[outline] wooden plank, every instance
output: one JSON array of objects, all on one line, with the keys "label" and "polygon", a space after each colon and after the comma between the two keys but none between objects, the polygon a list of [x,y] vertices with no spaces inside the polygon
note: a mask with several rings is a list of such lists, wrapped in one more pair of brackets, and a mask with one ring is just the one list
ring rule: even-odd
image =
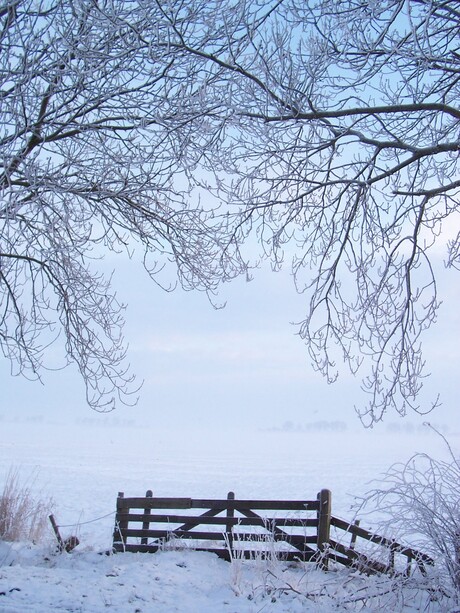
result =
[{"label": "wooden plank", "polygon": [[319,565],[324,570],[328,570],[327,550],[330,538],[331,514],[331,491],[323,488],[318,494],[318,501],[319,503],[318,516],[317,546],[319,554]]},{"label": "wooden plank", "polygon": [[287,551],[279,552],[279,555],[274,555],[273,550],[234,550],[234,551],[231,557],[227,549],[221,549],[213,548],[207,549],[199,548],[193,549],[193,551],[203,551],[212,553],[227,561],[231,561],[231,559],[245,559],[249,560],[268,559],[281,559],[284,561],[290,561],[295,562],[299,561],[306,562],[313,560],[313,554],[309,552],[300,553],[300,552]]},{"label": "wooden plank", "polygon": [[316,544],[317,540],[316,534],[307,536],[305,535],[289,534],[282,531],[269,534],[262,534],[248,533],[244,532],[240,533],[234,531],[234,542],[248,542],[259,543],[270,542],[270,540],[278,542],[283,542],[295,546],[297,549],[297,544],[301,542],[302,543]]},{"label": "wooden plank", "polygon": [[338,518],[331,517],[331,524],[336,527],[350,533],[372,542],[383,545],[383,546],[390,547],[392,541],[384,537],[370,532],[371,531],[366,530],[359,526],[356,526]]},{"label": "wooden plank", "polygon": [[221,508],[213,508],[215,509],[210,509],[201,515],[196,519],[200,521],[191,520],[185,517],[184,518],[185,522],[181,526],[176,529],[179,530],[190,530],[201,524],[203,518],[212,517],[220,513],[225,509]]},{"label": "wooden plank", "polygon": [[197,531],[181,530],[153,530],[131,529],[127,529],[124,533],[125,538],[135,538],[159,539],[159,538],[172,540],[176,538],[181,539],[204,540],[224,540],[225,536],[224,532]]},{"label": "wooden plank", "polygon": [[433,565],[434,561],[430,556],[412,548],[404,546],[392,540],[376,534],[335,517],[331,517],[331,524],[336,527],[350,533],[369,541],[385,547],[394,549],[398,553],[418,561],[420,560],[428,564]]},{"label": "wooden plank", "polygon": [[[184,530],[178,529],[172,530],[150,529],[135,529],[129,528],[124,530],[123,537],[125,541],[129,538],[154,539],[169,539],[173,538],[199,540],[225,540],[225,532],[210,531]],[[257,543],[272,539],[278,542],[285,542],[293,546],[302,551],[305,549],[308,550],[307,544],[316,544],[317,539],[316,535],[307,535],[289,534],[275,527],[273,532],[266,534],[262,534],[242,532],[238,532],[234,534],[234,538],[239,541],[253,542]],[[141,544],[144,544],[141,540]]]},{"label": "wooden plank", "polygon": [[[256,516],[252,517],[247,516],[234,518],[237,525],[246,526],[262,527],[269,531],[272,531],[272,526],[296,528],[317,528],[318,524],[318,519],[309,519],[268,517],[264,517],[257,514],[253,514]],[[247,511],[243,512],[247,514]]]},{"label": "wooden plank", "polygon": [[143,509],[151,509],[156,508],[160,509],[164,508],[169,509],[188,509],[192,507],[192,498],[177,498],[155,497],[150,498],[140,497],[132,497],[130,498],[124,498],[120,500],[120,511],[126,507],[136,509],[136,508]]},{"label": "wooden plank", "polygon": [[393,541],[384,537],[371,532],[363,528],[339,519],[332,516],[331,520],[331,524],[338,528],[369,541],[389,547]]},{"label": "wooden plank", "polygon": [[[171,539],[176,538],[180,539],[203,540],[225,540],[226,536],[225,530],[221,532],[213,531],[206,531],[172,530],[150,529],[146,530],[142,529],[135,529],[127,528],[123,534],[124,538],[159,539]],[[283,532],[267,534],[260,534],[243,532],[239,533],[237,532],[233,534],[235,541],[242,542],[248,542],[261,543],[272,540],[278,542],[285,542],[294,546],[307,543],[316,545],[317,539],[316,535],[307,535],[290,534]],[[145,544],[142,540],[140,544]]]},{"label": "wooden plank", "polygon": [[138,552],[153,553],[157,552],[160,548],[158,544],[147,545],[137,544],[126,544],[123,546],[120,544],[114,544],[113,550],[120,553],[127,552]]},{"label": "wooden plank", "polygon": [[[148,514],[149,516],[151,512],[151,508],[145,508],[144,511],[144,516],[146,516],[146,518],[144,522],[143,523],[143,529],[146,530],[149,528],[149,524],[150,520],[148,518]],[[151,498],[153,497],[153,493],[151,490],[147,490],[146,494],[146,498]],[[147,544],[147,539],[145,538],[141,540],[141,544]]]},{"label": "wooden plank", "polygon": [[[232,529],[234,525],[234,510],[231,506],[227,505],[226,514],[226,532],[225,536],[227,543],[227,547],[231,553],[233,546],[233,538]],[[227,502],[234,501],[235,497],[234,492],[230,491],[227,496]]]},{"label": "wooden plank", "polygon": [[331,515],[331,494],[330,490],[324,489],[318,493],[319,510],[318,508],[318,549],[322,550],[329,542],[330,535]]},{"label": "wooden plank", "polygon": [[354,561],[350,558],[339,555],[337,553],[334,549],[330,549],[329,552],[329,559],[336,562],[341,564],[347,567],[352,567],[354,563]]},{"label": "wooden plank", "polygon": [[[305,543],[307,543],[306,537],[301,537],[295,537],[291,540],[290,544],[291,544],[302,552],[307,551],[317,553]],[[248,510],[238,509],[248,517],[261,519],[254,511],[247,509]],[[291,536],[275,525],[272,528],[272,534],[280,534],[286,537]]]},{"label": "wooden plank", "polygon": [[122,492],[118,492],[116,507],[116,512],[114,529],[113,536],[113,543],[124,543],[123,532],[128,526],[128,522],[120,517],[120,511],[127,509],[129,513],[129,507],[125,504],[124,493]]},{"label": "wooden plank", "polygon": [[[357,535],[354,531],[351,536],[350,543],[350,549],[354,549],[356,544]],[[358,527],[360,526],[360,521],[358,518],[357,520],[353,522],[353,526]]]},{"label": "wooden plank", "polygon": [[318,501],[295,500],[291,501],[281,500],[240,500],[236,499],[232,501],[225,499],[192,499],[191,504],[192,508],[216,508],[214,507],[233,508],[236,510],[246,509],[263,510],[278,510],[315,511],[318,509]]},{"label": "wooden plank", "polygon": [[49,519],[58,542],[59,551],[63,551],[65,549],[65,545],[63,540],[59,531],[59,528],[56,522],[53,514],[49,514]]},{"label": "wooden plank", "polygon": [[372,559],[368,556],[362,553],[360,553],[335,541],[331,540],[330,544],[331,550],[340,553],[348,558],[348,563],[345,559],[335,555],[333,559],[334,559],[338,562],[348,566],[354,566],[363,572],[391,574],[395,573],[394,565],[390,562],[389,564],[385,564],[377,560]]},{"label": "wooden plank", "polygon": [[[236,551],[234,555],[238,558],[245,559],[273,559],[273,550],[267,551]],[[156,553],[159,549],[158,545],[127,544],[125,549],[118,549],[114,546],[114,551],[122,552],[124,551],[129,552]],[[312,552],[295,552],[280,552],[280,559],[287,561],[312,561],[314,557]],[[197,547],[190,550],[212,553],[228,561],[231,559],[227,548],[203,548]],[[189,550],[186,546],[183,550]]]},{"label": "wooden plank", "polygon": [[316,528],[319,520],[310,518],[303,519],[301,518],[267,517],[269,518],[261,517],[254,518],[242,517],[235,517],[231,519],[224,517],[197,515],[190,516],[188,515],[166,514],[149,514],[151,515],[130,513],[128,514],[120,513],[119,518],[131,523],[143,523],[147,521],[151,524],[156,523],[164,523],[177,524],[187,522],[187,524],[194,523],[196,525],[203,524],[226,525],[230,522],[233,525],[250,526],[269,526],[274,523],[279,526]]},{"label": "wooden plank", "polygon": [[229,508],[235,510],[239,508],[262,510],[279,510],[318,511],[318,501],[292,500],[294,501],[278,500],[249,500],[207,499],[156,497],[149,498],[141,497],[132,497],[130,498],[123,498],[120,502],[120,511],[126,507],[135,509],[162,508],[172,509],[195,508],[204,508],[213,509],[217,507],[225,509]]},{"label": "wooden plank", "polygon": [[[387,574],[391,570],[389,566],[378,561],[370,558],[366,555],[351,549],[331,539],[329,548],[347,557],[350,561],[352,565],[361,571],[374,574],[377,573]],[[341,562],[338,558],[336,561]]]}]

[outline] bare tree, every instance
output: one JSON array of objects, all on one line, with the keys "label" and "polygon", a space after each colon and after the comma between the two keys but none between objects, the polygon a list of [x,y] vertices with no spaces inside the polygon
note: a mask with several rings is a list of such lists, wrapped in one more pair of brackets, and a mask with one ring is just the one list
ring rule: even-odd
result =
[{"label": "bare tree", "polygon": [[[211,291],[246,268],[239,249],[253,234],[276,269],[291,251],[295,285],[306,297],[306,318],[298,325],[315,367],[333,382],[343,359],[354,372],[363,371],[363,387],[371,396],[361,416],[369,422],[378,421],[387,409],[424,411],[431,408],[419,400],[424,367],[419,336],[435,320],[438,303],[430,250],[441,230],[441,223],[457,210],[459,133],[459,0],[385,0],[379,2],[271,0],[136,2],[78,2],[11,3],[1,10],[2,200],[1,276],[2,302],[0,337],[4,352],[22,367],[38,368],[42,359],[40,331],[51,326],[50,308],[56,308],[66,333],[68,355],[78,363],[99,407],[114,389],[122,389],[124,348],[117,334],[118,306],[100,278],[90,272],[87,261],[92,248],[122,248],[137,239],[161,264],[173,260],[182,284]],[[459,266],[460,236],[449,244],[448,264]],[[206,193],[205,206],[194,199]],[[158,268],[147,264],[154,277]]]},{"label": "bare tree", "polygon": [[[380,420],[387,409],[427,411],[438,403],[432,394],[430,403],[420,397],[425,370],[420,341],[422,332],[435,321],[438,304],[431,250],[441,232],[442,222],[458,210],[459,192],[460,2],[436,0],[390,0],[362,2],[335,0],[281,0],[270,2],[210,3],[201,15],[201,27],[192,28],[170,11],[171,46],[186,53],[195,76],[187,98],[203,137],[189,143],[188,151],[206,151],[199,160],[208,173],[216,173],[215,193],[229,204],[234,224],[233,239],[240,245],[249,234],[256,234],[265,256],[271,257],[276,269],[290,252],[296,288],[306,294],[306,317],[299,325],[300,336],[306,341],[314,366],[333,382],[337,376],[339,363],[345,361],[354,373],[363,372],[363,389],[370,394],[368,405],[359,412],[366,424]],[[457,269],[460,262],[460,234],[448,244],[447,263]]]},{"label": "bare tree", "polygon": [[108,249],[130,251],[140,244],[145,251],[145,265],[153,278],[172,262],[175,267],[163,283],[173,283],[176,274],[184,287],[214,292],[218,282],[239,272],[239,257],[228,250],[225,218],[216,219],[209,202],[204,206],[193,205],[192,187],[184,176],[197,162],[185,155],[182,140],[186,131],[171,132],[162,127],[163,116],[177,115],[182,70],[179,56],[167,48],[169,24],[163,27],[160,7],[140,2],[109,2],[12,0],[0,7],[0,262],[0,347],[11,363],[13,371],[37,376],[46,363],[46,350],[63,329],[68,360],[76,362],[86,384],[89,405],[104,410],[112,408],[118,396],[123,400],[136,389],[125,362],[125,346],[122,336],[122,308],[94,261]]}]

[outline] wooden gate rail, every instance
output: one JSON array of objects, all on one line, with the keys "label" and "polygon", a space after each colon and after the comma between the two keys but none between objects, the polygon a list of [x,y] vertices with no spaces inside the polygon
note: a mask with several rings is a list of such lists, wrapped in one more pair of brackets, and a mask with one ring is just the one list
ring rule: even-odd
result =
[{"label": "wooden gate rail", "polygon": [[[146,497],[125,498],[122,492],[118,493],[113,545],[114,552],[155,552],[162,548],[169,548],[189,546],[195,550],[212,552],[225,559],[274,557],[290,560],[314,561],[326,570],[330,561],[357,568],[361,571],[371,573],[403,574],[408,575],[416,569],[426,575],[426,565],[431,565],[435,562],[426,554],[359,527],[359,522],[350,523],[331,515],[331,491],[323,489],[319,492],[316,500],[238,500],[231,491],[225,499],[205,499],[154,497],[151,490],[147,491]],[[358,538],[378,546],[379,551],[362,553],[357,546]],[[331,537],[331,526],[334,530],[334,538]],[[400,570],[405,562],[404,570]]]}]

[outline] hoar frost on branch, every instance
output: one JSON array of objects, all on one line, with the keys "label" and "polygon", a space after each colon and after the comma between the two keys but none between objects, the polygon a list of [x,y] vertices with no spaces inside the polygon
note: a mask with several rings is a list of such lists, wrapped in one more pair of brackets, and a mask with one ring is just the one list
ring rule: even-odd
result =
[{"label": "hoar frost on branch", "polygon": [[[422,332],[434,322],[438,306],[436,284],[430,252],[441,230],[442,222],[457,211],[460,182],[458,172],[460,110],[458,106],[460,67],[460,3],[421,0],[370,2],[283,0],[271,3],[231,3],[231,9],[211,8],[198,29],[170,14],[173,47],[188,52],[194,77],[197,129],[207,119],[206,144],[198,137],[188,148],[202,150],[214,134],[213,148],[203,153],[202,166],[220,176],[215,193],[229,203],[234,220],[234,240],[239,243],[254,232],[267,255],[277,267],[287,251],[296,250],[292,263],[296,288],[306,296],[306,317],[298,326],[316,368],[332,381],[337,377],[337,364],[344,360],[353,372],[364,371],[363,387],[371,396],[361,415],[365,423],[377,422],[390,407],[403,414],[409,408],[424,412],[432,406],[419,403],[424,367],[420,341]],[[459,266],[459,235],[448,246],[448,264]]]},{"label": "hoar frost on branch", "polygon": [[38,374],[44,364],[47,345],[63,329],[68,359],[76,362],[85,382],[89,405],[104,410],[112,408],[118,397],[125,401],[135,388],[125,360],[126,349],[121,335],[122,309],[105,278],[94,270],[94,260],[105,250],[130,250],[139,243],[145,250],[145,265],[153,278],[167,264],[173,261],[182,286],[214,293],[219,282],[238,274],[241,264],[227,245],[226,219],[213,216],[211,207],[190,206],[188,199],[190,184],[180,193],[173,180],[197,164],[191,157],[183,158],[183,135],[162,127],[162,116],[176,113],[182,68],[175,65],[177,60],[160,41],[168,39],[168,27],[161,27],[162,11],[154,5],[132,2],[101,3],[81,1],[29,2],[13,1],[0,8],[0,144],[2,168],[0,172],[0,346],[15,372]]},{"label": "hoar frost on branch", "polygon": [[[1,342],[4,352],[23,368],[38,369],[42,361],[41,330],[54,325],[49,313],[57,307],[70,358],[77,361],[97,406],[111,398],[112,389],[126,391],[117,302],[87,263],[92,249],[129,247],[133,240],[143,244],[152,276],[165,263],[174,261],[182,284],[211,291],[247,268],[239,250],[248,237],[256,236],[262,252],[277,268],[292,250],[295,287],[306,295],[306,317],[298,326],[315,366],[331,381],[337,377],[337,365],[344,359],[353,371],[364,371],[364,387],[371,397],[361,416],[369,423],[379,420],[388,408],[426,410],[419,398],[424,369],[419,335],[435,320],[438,302],[430,249],[440,234],[442,222],[456,212],[458,202],[460,3],[419,0],[373,2],[276,0],[272,1],[79,2],[11,3],[1,9],[1,178]],[[448,263],[455,267],[460,263],[460,237],[449,243]],[[203,207],[197,200],[196,192],[209,194]]]}]

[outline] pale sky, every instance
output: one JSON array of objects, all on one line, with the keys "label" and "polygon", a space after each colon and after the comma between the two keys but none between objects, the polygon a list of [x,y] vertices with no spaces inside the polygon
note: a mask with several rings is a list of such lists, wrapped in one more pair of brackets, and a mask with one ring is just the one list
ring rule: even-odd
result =
[{"label": "pale sky", "polygon": [[[303,424],[323,420],[339,420],[356,427],[361,427],[353,407],[364,403],[359,377],[353,378],[345,370],[337,383],[331,386],[311,368],[306,348],[290,322],[302,318],[304,298],[296,294],[288,271],[273,274],[268,270],[256,271],[254,280],[248,283],[241,279],[225,287],[222,297],[227,299],[227,306],[220,310],[213,309],[204,294],[179,290],[166,294],[153,283],[139,265],[118,257],[115,279],[119,299],[127,304],[125,336],[130,345],[129,359],[140,380],[145,379],[138,405],[132,408],[120,406],[111,418],[134,421],[138,424],[147,421],[174,428],[211,426],[217,429],[280,427],[286,421]],[[434,399],[438,390],[442,393],[443,406],[424,418],[411,415],[404,419],[418,423],[427,420],[439,424],[448,424],[451,430],[457,428],[460,348],[458,343],[460,324],[457,305],[458,289],[458,272],[441,270],[439,292],[445,304],[441,307],[440,320],[425,338],[425,357],[432,375],[424,384]],[[0,363],[0,382],[3,390],[0,405],[0,415],[9,419],[37,416],[69,422],[98,416],[85,403],[83,386],[74,367],[58,372],[43,372],[43,384],[9,376],[9,364],[3,359]],[[380,428],[385,429],[392,422],[402,422],[397,414],[388,414]]]}]

